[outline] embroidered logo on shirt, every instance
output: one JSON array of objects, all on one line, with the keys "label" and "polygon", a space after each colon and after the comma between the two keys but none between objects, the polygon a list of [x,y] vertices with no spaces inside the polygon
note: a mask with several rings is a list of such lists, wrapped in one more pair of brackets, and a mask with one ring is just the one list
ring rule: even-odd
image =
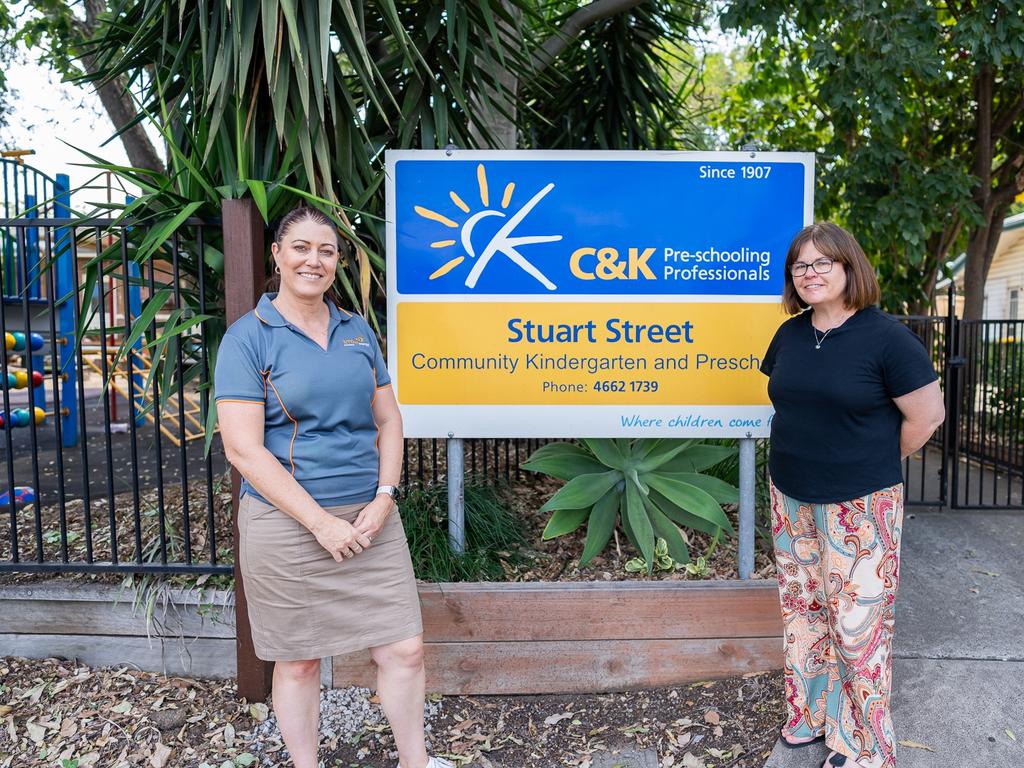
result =
[{"label": "embroidered logo on shirt", "polygon": [[361,336],[356,336],[356,337],[345,339],[343,341],[344,346],[359,346],[368,347],[370,346],[365,337]]}]

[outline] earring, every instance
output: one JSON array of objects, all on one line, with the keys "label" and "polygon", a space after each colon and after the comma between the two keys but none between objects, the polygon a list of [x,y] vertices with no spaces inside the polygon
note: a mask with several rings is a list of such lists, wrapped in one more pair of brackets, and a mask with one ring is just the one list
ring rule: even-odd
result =
[{"label": "earring", "polygon": [[281,273],[280,266],[275,264],[275,266],[274,270],[276,274],[280,274]]}]

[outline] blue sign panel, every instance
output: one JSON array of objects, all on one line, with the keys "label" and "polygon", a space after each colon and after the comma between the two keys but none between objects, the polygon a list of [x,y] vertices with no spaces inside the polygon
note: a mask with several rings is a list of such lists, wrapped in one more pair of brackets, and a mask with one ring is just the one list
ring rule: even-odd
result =
[{"label": "blue sign panel", "polygon": [[564,159],[566,152],[541,159],[542,153],[521,153],[538,159],[397,158],[394,163],[394,277],[398,295],[677,295],[779,297],[783,287],[783,266],[788,242],[807,222],[811,170],[809,156],[693,155],[652,155],[649,161],[629,152],[629,159]]}]

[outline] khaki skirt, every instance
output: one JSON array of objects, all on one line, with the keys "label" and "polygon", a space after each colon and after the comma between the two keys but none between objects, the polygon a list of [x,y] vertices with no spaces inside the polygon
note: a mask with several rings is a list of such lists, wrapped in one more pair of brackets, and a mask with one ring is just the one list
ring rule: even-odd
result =
[{"label": "khaki skirt", "polygon": [[[417,589],[403,526],[396,506],[369,548],[338,564],[306,528],[277,508],[246,493],[241,502],[238,519],[240,535],[240,563],[256,655],[266,661],[285,661],[321,658],[405,640],[423,632]],[[353,523],[365,503],[324,508],[330,513]]]}]

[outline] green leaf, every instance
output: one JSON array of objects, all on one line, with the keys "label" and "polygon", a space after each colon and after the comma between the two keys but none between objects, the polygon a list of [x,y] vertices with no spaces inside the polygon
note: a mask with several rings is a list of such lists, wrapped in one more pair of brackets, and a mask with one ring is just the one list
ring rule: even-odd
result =
[{"label": "green leaf", "polygon": [[713,536],[721,533],[721,528],[713,523],[679,508],[665,497],[653,489],[648,497],[665,515],[682,527],[703,532]]},{"label": "green leaf", "polygon": [[733,446],[722,446],[703,444],[697,444],[689,447],[686,451],[658,467],[659,473],[694,472],[699,472],[717,464],[726,459],[736,455],[739,447]]},{"label": "green leaf", "polygon": [[266,189],[263,182],[254,180],[247,180],[246,183],[254,201],[264,221],[268,222],[270,218],[269,216]]},{"label": "green leaf", "polygon": [[626,462],[614,440],[610,439],[602,439],[586,438],[582,441],[602,464],[617,470],[623,470]]},{"label": "green leaf", "polygon": [[633,547],[639,551],[640,549],[639,543],[631,525],[627,512],[627,497],[625,493],[619,495],[620,502],[619,511],[619,518],[624,532],[628,540]]},{"label": "green leaf", "polygon": [[621,472],[611,471],[606,473],[580,475],[570,480],[546,503],[541,507],[540,511],[545,512],[558,509],[577,509],[588,508],[617,483],[622,480]]},{"label": "green leaf", "polygon": [[586,539],[584,549],[579,562],[580,568],[588,563],[598,554],[605,549],[612,535],[617,517],[620,504],[620,493],[608,492],[596,502],[590,512]]},{"label": "green leaf", "polygon": [[691,484],[682,481],[671,479],[657,473],[649,473],[645,478],[649,486],[659,492],[673,504],[726,530],[733,532],[731,524],[718,502],[707,492]]},{"label": "green leaf", "polygon": [[591,474],[604,472],[608,469],[599,462],[589,453],[573,443],[559,442],[546,444],[534,452],[520,467],[537,472],[541,472],[561,479],[568,480],[582,474]]},{"label": "green leaf", "polygon": [[589,509],[558,509],[553,512],[542,534],[542,539],[547,540],[570,533],[579,528],[588,517]]},{"label": "green leaf", "polygon": [[157,250],[165,245],[173,233],[177,231],[188,218],[194,214],[202,204],[201,202],[194,202],[188,204],[172,218],[163,222],[157,227],[150,229],[139,248],[135,258],[136,262],[143,263],[149,259]]},{"label": "green leaf", "polygon": [[149,328],[157,314],[163,307],[172,294],[171,290],[166,288],[157,292],[147,301],[138,317],[131,319],[131,329],[119,347],[111,365],[111,378],[120,361],[132,348]]},{"label": "green leaf", "polygon": [[651,471],[658,468],[678,455],[694,447],[693,440],[683,440],[679,441],[669,440],[663,440],[655,449],[647,453],[637,466],[638,471],[643,472]]},{"label": "green leaf", "polygon": [[676,480],[696,486],[705,491],[721,504],[735,504],[739,502],[739,490],[733,485],[713,476],[696,473],[668,473],[658,471],[659,475],[666,478]]},{"label": "green leaf", "polygon": [[644,559],[648,564],[648,573],[653,569],[655,541],[654,531],[641,495],[639,491],[633,483],[627,483],[625,496],[626,500],[626,515],[635,536],[637,545]]},{"label": "green leaf", "polygon": [[666,542],[669,553],[674,561],[681,564],[687,564],[690,560],[689,549],[682,533],[670,519],[656,507],[653,501],[647,499],[646,508],[653,528],[657,535]]}]

